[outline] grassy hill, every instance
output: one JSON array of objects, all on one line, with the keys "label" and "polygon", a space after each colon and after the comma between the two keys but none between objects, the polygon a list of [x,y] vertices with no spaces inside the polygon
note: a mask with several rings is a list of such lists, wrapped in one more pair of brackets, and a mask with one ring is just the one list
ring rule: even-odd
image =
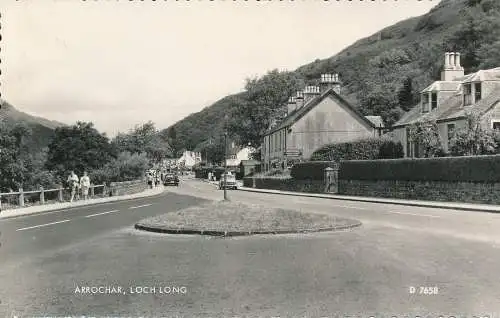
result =
[{"label": "grassy hill", "polygon": [[[439,78],[444,61],[444,52],[451,51],[462,53],[462,63],[467,73],[482,68],[500,66],[500,0],[443,0],[425,15],[402,21],[357,41],[334,56],[301,66],[293,72],[300,77],[308,84],[315,84],[321,73],[339,73],[343,83],[342,92],[364,115],[381,115],[387,125],[391,125],[406,111],[412,108],[418,102],[418,92]],[[185,118],[173,125],[179,138],[185,148],[192,149],[206,141],[208,137],[221,134],[224,115],[232,112],[245,97],[245,92],[225,97],[199,112]]]},{"label": "grassy hill", "polygon": [[31,131],[31,135],[26,143],[30,152],[34,153],[42,149],[48,145],[54,134],[54,132],[57,127],[64,126],[64,124],[46,119],[41,117],[36,117],[20,111],[10,104],[4,101],[0,101],[0,122],[11,127],[17,124],[21,124],[27,127]]}]

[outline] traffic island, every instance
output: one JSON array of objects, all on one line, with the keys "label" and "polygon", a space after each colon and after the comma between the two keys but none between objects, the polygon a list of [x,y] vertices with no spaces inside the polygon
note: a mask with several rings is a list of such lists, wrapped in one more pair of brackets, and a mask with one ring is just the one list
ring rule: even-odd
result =
[{"label": "traffic island", "polygon": [[250,205],[229,201],[220,201],[185,209],[174,213],[169,213],[145,219],[134,225],[136,229],[159,233],[174,234],[193,234],[219,236],[227,237],[232,236],[240,236],[260,234],[281,234],[304,233],[344,230],[360,226],[361,222],[356,220],[327,215],[309,213],[299,211],[271,208],[254,204]]}]

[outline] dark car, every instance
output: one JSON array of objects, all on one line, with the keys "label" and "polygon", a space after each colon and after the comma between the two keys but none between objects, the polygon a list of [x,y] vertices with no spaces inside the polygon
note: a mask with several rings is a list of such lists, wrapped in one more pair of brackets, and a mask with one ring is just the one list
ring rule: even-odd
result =
[{"label": "dark car", "polygon": [[178,186],[179,184],[179,179],[177,175],[172,173],[168,173],[164,175],[163,183],[165,186],[169,185],[173,185]]}]

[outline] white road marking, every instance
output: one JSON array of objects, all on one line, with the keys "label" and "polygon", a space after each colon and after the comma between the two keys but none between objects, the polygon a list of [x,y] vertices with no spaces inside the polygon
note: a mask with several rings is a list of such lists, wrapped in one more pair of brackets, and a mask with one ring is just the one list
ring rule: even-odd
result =
[{"label": "white road marking", "polygon": [[341,205],[329,205],[331,206],[345,208],[357,209],[361,210],[365,210],[368,208],[358,207],[353,206]]},{"label": "white road marking", "polygon": [[442,216],[431,215],[425,214],[421,214],[407,213],[396,211],[386,211],[389,213],[399,214],[406,215],[419,216],[424,217],[428,217],[439,218]]},{"label": "white road marking", "polygon": [[128,208],[130,209],[135,209],[143,207],[151,206],[153,204],[145,204],[143,205],[136,206],[130,207]]},{"label": "white road marking", "polygon": [[23,228],[15,230],[17,231],[21,231],[31,229],[43,227],[47,226],[62,223],[71,221],[68,219],[65,220],[60,221],[44,224],[39,225]]},{"label": "white road marking", "polygon": [[85,216],[85,218],[89,218],[95,216],[107,214],[117,212],[119,212],[119,210],[114,210],[110,211],[99,213],[89,215]]}]

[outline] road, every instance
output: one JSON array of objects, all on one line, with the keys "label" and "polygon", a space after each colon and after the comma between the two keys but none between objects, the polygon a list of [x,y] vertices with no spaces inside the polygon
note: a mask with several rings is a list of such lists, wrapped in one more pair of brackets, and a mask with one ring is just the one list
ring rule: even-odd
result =
[{"label": "road", "polygon": [[[0,316],[16,314],[20,316],[77,315],[216,317],[271,317],[327,317],[343,314],[367,316],[371,314],[436,316],[491,315],[500,312],[500,282],[497,271],[500,264],[500,215],[494,214],[414,207],[233,191],[228,192],[231,200],[355,218],[364,222],[361,228],[343,232],[301,235],[261,236],[225,239],[197,236],[182,236],[145,233],[133,230],[133,224],[144,217],[176,211],[184,207],[223,197],[214,185],[193,180],[184,180],[179,187],[168,188],[166,193],[155,197],[105,204],[12,219],[0,220],[1,241],[0,256]],[[107,291],[120,291],[116,294],[84,293],[85,287],[111,286]]]}]

